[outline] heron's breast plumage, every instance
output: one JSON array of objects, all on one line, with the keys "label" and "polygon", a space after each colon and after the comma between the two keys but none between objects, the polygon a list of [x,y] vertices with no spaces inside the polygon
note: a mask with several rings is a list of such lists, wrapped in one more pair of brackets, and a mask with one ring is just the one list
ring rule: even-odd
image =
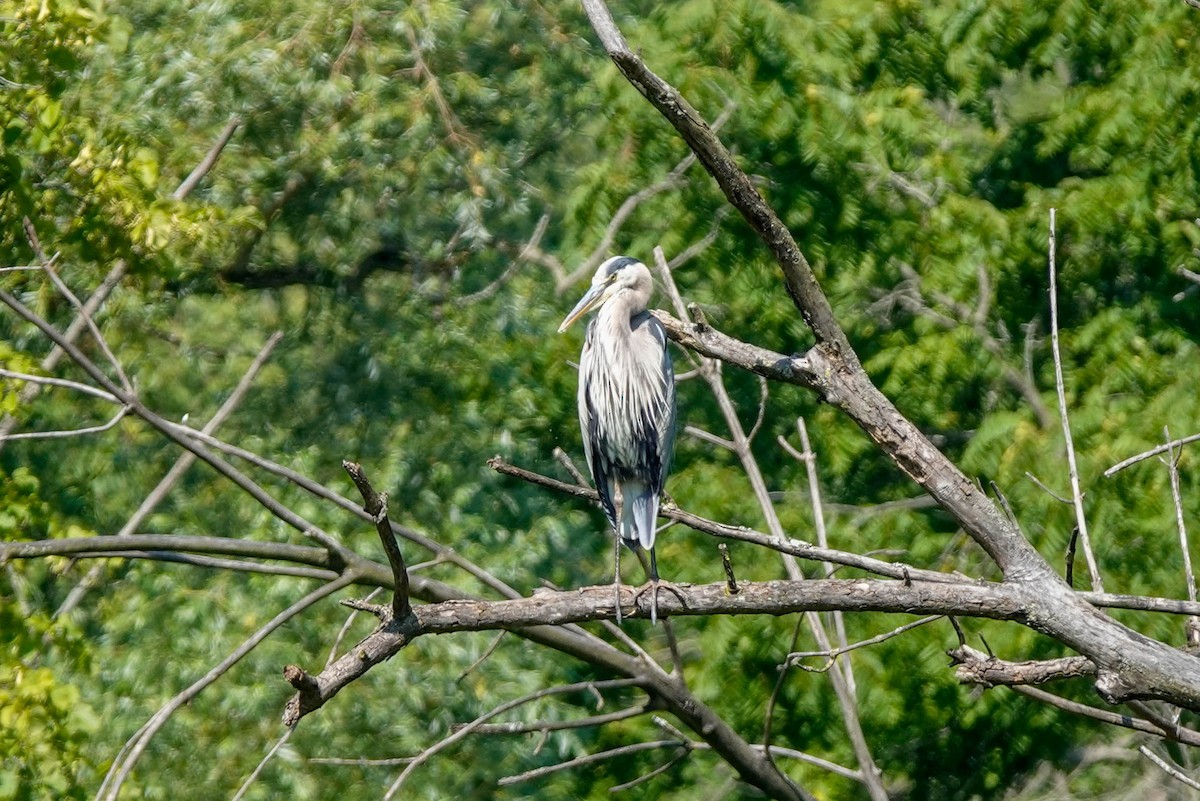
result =
[{"label": "heron's breast plumage", "polygon": [[[674,414],[674,384],[664,334],[658,321],[644,312],[631,321],[604,314],[603,309],[590,326],[581,365],[580,408],[582,422],[590,419],[595,444],[616,478],[641,478],[660,490],[667,466],[664,450]],[[611,330],[600,332],[594,329],[603,325]],[[586,440],[589,433],[585,428],[583,433]]]}]

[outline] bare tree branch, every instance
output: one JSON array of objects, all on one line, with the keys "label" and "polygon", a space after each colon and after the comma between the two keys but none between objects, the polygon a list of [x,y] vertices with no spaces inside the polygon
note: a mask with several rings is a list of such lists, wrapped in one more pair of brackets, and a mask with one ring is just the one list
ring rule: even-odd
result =
[{"label": "bare tree branch", "polygon": [[[1151,722],[1125,714],[1109,711],[1063,698],[1036,687],[1024,685],[1011,685],[1010,689],[1019,694],[1053,707],[1110,725],[1121,727],[1149,734],[1165,739],[1175,739],[1165,731]],[[1200,737],[1197,737],[1190,745],[1200,745]]]},{"label": "bare tree branch", "polygon": [[531,770],[516,775],[503,777],[497,782],[501,786],[508,786],[543,777],[559,771],[571,769],[607,760],[626,756],[643,751],[670,748],[682,749],[685,753],[689,748],[687,741],[673,740],[659,740],[634,743],[617,747],[601,752],[589,754],[559,763]]},{"label": "bare tree branch", "polygon": [[[40,385],[51,386],[68,389],[113,403],[119,403],[116,397],[111,394],[82,383],[54,377],[29,374],[0,368],[0,377],[13,379],[29,383],[31,385]],[[10,438],[5,430],[0,430],[0,441]]]},{"label": "bare tree branch", "polygon": [[54,264],[57,254],[49,259],[44,252],[34,225],[28,217],[23,217],[23,225],[28,241],[35,255],[42,265],[42,270],[49,278],[61,295],[67,299],[75,309],[92,336],[93,340],[100,349],[120,379],[122,387],[129,393],[133,392],[132,385],[119,362],[85,306],[57,273]]},{"label": "bare tree branch", "polygon": [[594,727],[647,714],[652,709],[647,704],[623,709],[608,713],[589,716],[581,718],[554,721],[544,720],[527,723],[511,722],[492,724],[482,724],[475,727],[474,733],[484,735],[507,735],[566,730]]},{"label": "bare tree branch", "polygon": [[[1157,766],[1173,778],[1194,790],[1200,790],[1200,782],[1185,774],[1178,766],[1155,754],[1145,745],[1139,745],[1138,751],[1148,758]],[[1185,0],[1196,7],[1200,9],[1200,0]]]},{"label": "bare tree branch", "polygon": [[1051,318],[1051,338],[1056,387],[1069,471],[1073,502],[1080,543],[1088,566],[1093,590],[1103,592],[1103,582],[1090,540],[1083,504],[1083,495],[1080,487],[1079,476],[1066,399],[1059,336],[1057,294],[1055,208],[1050,208],[1049,213],[1049,287]]},{"label": "bare tree branch", "polygon": [[[1184,565],[1186,588],[1189,601],[1197,601],[1197,588],[1184,517],[1178,463],[1182,455],[1182,447],[1177,455],[1172,449],[1167,459],[1162,459],[1168,468],[1174,509]],[[1192,616],[1188,621],[1187,638],[1189,646],[1200,646],[1200,618]],[[1164,426],[1164,438],[1170,443],[1169,430]]]},{"label": "bare tree branch", "polygon": [[359,464],[344,460],[342,464],[360,492],[364,501],[364,510],[376,524],[377,531],[391,567],[395,589],[392,605],[392,613],[397,620],[407,617],[411,612],[408,571],[388,518],[387,495],[376,493]]},{"label": "bare tree branch", "polygon": [[960,646],[947,652],[956,666],[955,675],[961,684],[977,684],[989,687],[1000,685],[1037,685],[1052,681],[1096,675],[1095,664],[1085,657],[1069,657],[1051,660],[1012,662],[1001,660],[965,645]]},{"label": "bare tree branch", "polygon": [[[799,666],[810,672],[825,672],[833,666],[839,656],[850,651],[880,643],[893,638],[913,629],[942,618],[936,615],[924,617],[873,637],[833,649],[803,652],[790,652],[787,657],[787,664]],[[828,661],[822,668],[809,668],[802,665],[801,660],[814,657],[824,657]]]},{"label": "bare tree branch", "polygon": [[1173,450],[1200,440],[1200,434],[1195,434],[1180,439],[1174,440],[1128,458],[1114,465],[1106,470],[1103,475],[1107,477],[1111,477],[1118,472],[1144,460]]},{"label": "bare tree branch", "polygon": [[266,765],[287,742],[296,729],[288,728],[268,751],[255,768],[242,784],[237,792],[230,801],[240,801],[262,772]]},{"label": "bare tree branch", "polygon": [[75,429],[25,432],[6,435],[3,439],[7,441],[45,439],[58,439],[82,436],[108,431],[119,423],[130,410],[128,406],[122,406],[112,418],[102,424]]}]

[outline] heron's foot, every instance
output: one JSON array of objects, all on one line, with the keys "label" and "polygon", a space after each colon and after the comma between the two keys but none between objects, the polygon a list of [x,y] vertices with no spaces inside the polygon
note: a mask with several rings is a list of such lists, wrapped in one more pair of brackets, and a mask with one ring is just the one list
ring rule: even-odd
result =
[{"label": "heron's foot", "polygon": [[621,625],[623,621],[622,600],[622,590],[630,593],[634,593],[632,600],[624,605],[636,608],[637,600],[639,593],[635,593],[635,589],[628,585],[623,585],[616,581],[613,585],[614,593],[614,599],[615,621],[617,625]]},{"label": "heron's foot", "polygon": [[651,623],[656,625],[658,617],[658,594],[660,590],[666,590],[674,594],[681,604],[686,607],[687,603],[686,599],[679,587],[672,583],[658,578],[650,580],[636,591],[634,598],[635,605],[645,592],[651,592]]}]

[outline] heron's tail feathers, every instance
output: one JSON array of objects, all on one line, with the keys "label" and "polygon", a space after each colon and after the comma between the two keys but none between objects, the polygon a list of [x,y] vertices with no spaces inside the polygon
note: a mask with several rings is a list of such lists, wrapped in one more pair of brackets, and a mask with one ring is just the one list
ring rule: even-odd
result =
[{"label": "heron's tail feathers", "polygon": [[636,544],[646,550],[652,549],[655,542],[655,527],[659,503],[659,498],[646,483],[635,480],[625,481],[623,488],[623,506],[620,524],[620,535],[631,547]]}]

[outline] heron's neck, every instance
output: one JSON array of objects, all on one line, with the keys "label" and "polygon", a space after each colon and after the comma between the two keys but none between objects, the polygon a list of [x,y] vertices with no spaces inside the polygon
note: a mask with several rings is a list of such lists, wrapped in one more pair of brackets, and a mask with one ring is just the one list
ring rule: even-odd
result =
[{"label": "heron's neck", "polygon": [[601,308],[597,315],[596,324],[604,335],[603,339],[618,347],[628,347],[632,331],[631,320],[645,309],[643,305],[640,309],[632,298],[618,297]]}]

